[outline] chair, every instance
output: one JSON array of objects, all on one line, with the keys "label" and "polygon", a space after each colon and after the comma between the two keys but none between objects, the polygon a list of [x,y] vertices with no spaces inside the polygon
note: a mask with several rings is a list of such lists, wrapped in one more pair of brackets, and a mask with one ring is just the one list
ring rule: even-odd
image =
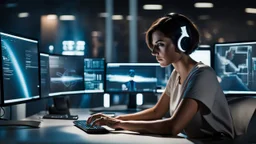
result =
[{"label": "chair", "polygon": [[241,97],[239,98],[233,99],[228,101],[229,106],[233,120],[234,128],[236,137],[237,136],[243,135],[247,133],[248,126],[254,112],[256,107],[256,97]]}]

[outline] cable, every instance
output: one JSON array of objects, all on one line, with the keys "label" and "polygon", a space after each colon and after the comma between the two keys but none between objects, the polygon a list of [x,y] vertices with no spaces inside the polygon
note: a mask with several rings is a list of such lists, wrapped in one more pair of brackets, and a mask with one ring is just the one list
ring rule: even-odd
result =
[{"label": "cable", "polygon": [[0,117],[1,118],[5,115],[5,111],[3,107],[0,107],[2,109],[3,113]]}]

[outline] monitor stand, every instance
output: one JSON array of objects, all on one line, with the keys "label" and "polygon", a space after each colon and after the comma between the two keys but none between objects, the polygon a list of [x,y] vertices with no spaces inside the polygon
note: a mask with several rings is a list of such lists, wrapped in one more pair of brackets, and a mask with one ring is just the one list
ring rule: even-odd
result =
[{"label": "monitor stand", "polygon": [[44,115],[43,118],[46,119],[57,119],[72,120],[76,120],[78,119],[78,115],[70,115],[70,110],[69,112],[70,104],[69,97],[67,96],[63,97],[57,97],[53,98],[54,104],[54,105],[49,107],[48,110],[49,114]]},{"label": "monitor stand", "polygon": [[16,120],[18,121],[14,120],[8,120],[0,119],[0,127],[5,126],[27,126],[33,128],[39,128],[39,126],[41,122],[39,121],[23,120]]},{"label": "monitor stand", "polygon": [[140,110],[138,107],[137,109],[136,96],[137,93],[129,93],[128,96],[128,104],[126,105],[122,105],[112,106],[108,108],[104,107],[99,107],[90,109],[90,110],[92,113],[92,114],[96,113],[100,113],[99,112],[104,114],[105,113],[109,114],[110,113],[120,112],[121,113],[134,113],[140,111]]},{"label": "monitor stand", "polygon": [[[0,118],[0,127],[12,127],[23,126],[33,128],[39,128],[41,122],[40,121],[30,120],[9,120],[5,118]],[[12,119],[12,109],[11,107],[13,106],[10,106],[10,119]]]}]

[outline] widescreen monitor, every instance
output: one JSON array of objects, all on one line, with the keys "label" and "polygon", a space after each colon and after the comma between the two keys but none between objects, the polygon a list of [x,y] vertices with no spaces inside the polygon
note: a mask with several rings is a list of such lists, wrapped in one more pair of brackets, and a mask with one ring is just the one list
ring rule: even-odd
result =
[{"label": "widescreen monitor", "polygon": [[169,76],[170,75],[166,73],[166,69],[161,67],[159,63],[107,63],[106,72],[106,91],[109,92],[153,92],[162,91],[164,88]]},{"label": "widescreen monitor", "polygon": [[0,33],[1,43],[1,83],[1,100],[3,105],[8,105],[25,102],[31,100],[40,99],[39,68],[38,41],[27,38],[9,34],[5,33]]},{"label": "widescreen monitor", "polygon": [[104,91],[105,73],[105,62],[104,58],[85,58],[84,61],[84,79],[85,93],[103,93]]},{"label": "widescreen monitor", "polygon": [[256,94],[256,42],[233,42],[231,43],[221,43],[215,44],[214,51],[214,62],[215,64],[214,68],[217,74],[218,78],[218,79],[225,94]]},{"label": "widescreen monitor", "polygon": [[41,96],[42,98],[50,96],[49,95],[50,81],[49,66],[49,59],[50,55],[49,54],[41,53],[40,54],[40,70],[41,76],[40,74],[41,84]]},{"label": "widescreen monitor", "polygon": [[211,52],[210,50],[206,50],[198,49],[200,50],[196,50],[191,54],[190,55],[191,58],[198,62],[200,62],[200,61],[206,65],[211,66]]},{"label": "widescreen monitor", "polygon": [[84,89],[84,58],[80,56],[69,56],[55,55],[51,55],[49,58],[49,75],[50,77],[49,82],[50,80],[49,96],[67,95],[72,94],[80,94],[85,92]]}]

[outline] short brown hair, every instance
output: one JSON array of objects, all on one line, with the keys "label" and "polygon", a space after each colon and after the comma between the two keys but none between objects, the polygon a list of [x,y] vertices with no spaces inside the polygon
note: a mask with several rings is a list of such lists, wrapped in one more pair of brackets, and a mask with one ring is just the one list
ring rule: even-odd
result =
[{"label": "short brown hair", "polygon": [[188,46],[189,46],[186,51],[185,54],[189,55],[190,54],[195,50],[198,48],[199,40],[199,32],[197,28],[193,22],[185,16],[180,14],[175,14],[175,16],[172,16],[170,15],[159,18],[155,21],[152,24],[148,30],[147,30],[145,39],[148,46],[151,50],[153,47],[152,40],[152,36],[153,32],[157,31],[157,30],[161,32],[167,37],[171,39],[176,46],[177,48],[177,41],[181,34],[180,28],[182,25],[186,25],[187,29],[187,33],[189,34],[190,40]]}]

